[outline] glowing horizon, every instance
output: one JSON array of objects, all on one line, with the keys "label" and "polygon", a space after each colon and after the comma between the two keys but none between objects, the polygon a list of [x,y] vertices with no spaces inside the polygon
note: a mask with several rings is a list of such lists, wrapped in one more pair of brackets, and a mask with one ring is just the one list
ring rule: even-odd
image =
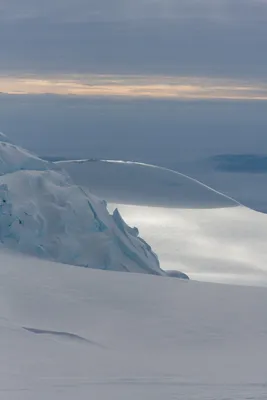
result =
[{"label": "glowing horizon", "polygon": [[69,95],[89,97],[118,97],[168,99],[204,99],[252,100],[267,100],[267,83],[263,82],[250,82],[235,80],[195,77],[156,76],[110,75],[73,75],[51,76],[34,76],[0,76],[0,91],[2,94],[39,95],[45,94],[64,95]]}]

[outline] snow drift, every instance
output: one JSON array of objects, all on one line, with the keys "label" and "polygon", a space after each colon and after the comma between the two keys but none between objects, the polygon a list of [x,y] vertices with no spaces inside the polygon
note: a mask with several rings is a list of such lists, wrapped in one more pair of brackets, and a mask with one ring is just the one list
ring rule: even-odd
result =
[{"label": "snow drift", "polygon": [[74,184],[68,174],[60,170],[58,166],[43,160],[8,141],[5,136],[0,135],[0,239],[2,244],[25,253],[63,263],[93,268],[122,271],[147,273],[159,275],[166,275],[160,268],[158,259],[148,244],[139,237],[138,229],[128,227],[116,209],[112,216],[107,212],[106,203],[85,192],[78,186]]},{"label": "snow drift", "polygon": [[223,400],[266,399],[266,378],[267,360],[265,351],[267,344],[267,315],[266,311],[267,289],[200,283],[167,278],[162,280],[150,275],[113,273],[61,265],[0,250],[1,258],[0,281],[0,333],[1,353],[0,400],[107,400],[172,400],[176,399],[197,400]]}]

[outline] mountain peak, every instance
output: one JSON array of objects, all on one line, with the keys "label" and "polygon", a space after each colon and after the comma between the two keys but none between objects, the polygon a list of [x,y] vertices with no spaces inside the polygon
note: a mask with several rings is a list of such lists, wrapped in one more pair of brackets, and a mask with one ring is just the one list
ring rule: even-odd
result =
[{"label": "mountain peak", "polygon": [[4,246],[32,255],[67,264],[93,268],[132,272],[140,272],[159,275],[165,274],[160,268],[158,259],[149,246],[138,235],[138,230],[129,228],[117,212],[113,217],[107,210],[106,203],[86,192],[80,187],[74,184],[68,174],[52,163],[45,161],[24,149],[9,142],[5,135],[1,134],[0,153],[0,240]]}]

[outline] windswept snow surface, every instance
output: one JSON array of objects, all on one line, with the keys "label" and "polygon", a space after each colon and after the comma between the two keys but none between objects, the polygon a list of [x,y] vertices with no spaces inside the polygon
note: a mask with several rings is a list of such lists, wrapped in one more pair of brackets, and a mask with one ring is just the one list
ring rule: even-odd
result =
[{"label": "windswept snow surface", "polygon": [[[0,240],[5,246],[25,253],[68,264],[87,267],[121,271],[149,273],[159,275],[166,275],[161,269],[157,257],[146,242],[139,237],[138,229],[127,226],[116,209],[112,216],[107,212],[106,203],[85,192],[73,183],[67,173],[60,171],[59,166],[49,163],[6,141],[0,141]],[[1,139],[5,138],[2,134]]]},{"label": "windswept snow surface", "polygon": [[56,168],[52,164],[46,161],[42,160],[33,154],[22,148],[11,143],[4,134],[0,132],[0,175],[18,171],[19,170],[43,170],[51,168]]},{"label": "windswept snow surface", "polygon": [[0,336],[1,352],[0,375],[0,400],[103,400],[172,400],[176,399],[197,400],[222,400],[267,399],[267,383],[266,379],[267,361],[265,350],[267,346],[267,289],[210,284],[144,275],[92,270],[67,266],[8,252],[2,249],[0,253],[1,262],[0,275]]},{"label": "windswept snow surface", "polygon": [[185,272],[193,279],[216,282],[233,283],[239,283],[251,285],[267,285],[267,249],[266,245],[267,231],[267,215],[256,212],[243,206],[234,200],[186,176],[166,169],[138,163],[111,161],[76,161],[57,163],[68,171],[75,181],[87,188],[97,195],[105,197],[110,203],[111,210],[117,206],[126,221],[139,227],[144,238],[152,245],[159,257],[163,269],[170,270],[177,270]]}]

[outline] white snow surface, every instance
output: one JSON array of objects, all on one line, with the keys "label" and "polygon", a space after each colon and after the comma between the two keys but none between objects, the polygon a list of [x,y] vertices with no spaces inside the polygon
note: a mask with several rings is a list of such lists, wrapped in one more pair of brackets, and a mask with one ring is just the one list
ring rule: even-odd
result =
[{"label": "white snow surface", "polygon": [[42,160],[33,154],[24,149],[9,142],[5,135],[0,132],[0,175],[18,171],[19,170],[42,170],[46,169],[53,168],[52,164],[46,161]]},{"label": "white snow surface", "polygon": [[144,275],[92,270],[67,266],[8,252],[0,249],[1,262],[0,275],[0,336],[1,352],[0,375],[0,400],[81,400],[85,399],[96,400],[171,400],[175,399],[198,400],[224,400],[267,399],[266,371],[267,367],[266,349],[267,343],[267,289],[202,283]]},{"label": "white snow surface", "polygon": [[124,219],[129,223],[138,226],[144,238],[152,245],[159,257],[163,269],[184,271],[191,278],[205,281],[267,286],[267,249],[266,245],[267,231],[267,215],[255,211],[243,206],[234,200],[182,174],[162,168],[138,163],[117,161],[73,161],[57,163],[68,171],[75,181],[99,196],[105,195],[111,210],[118,207]]},{"label": "white snow surface", "polygon": [[[177,400],[262,400],[267,398],[266,359],[267,335],[267,288],[204,283],[140,274],[129,274],[120,271],[145,272],[162,275],[157,258],[146,243],[137,237],[137,229],[128,227],[116,210],[113,216],[108,213],[105,202],[99,200],[89,192],[88,187],[103,189],[119,207],[130,222],[139,222],[146,238],[151,238],[167,269],[184,266],[196,277],[220,281],[241,282],[246,276],[247,284],[261,284],[266,274],[266,216],[243,207],[230,198],[180,174],[173,175],[153,167],[127,164],[127,171],[123,171],[124,163],[105,163],[105,172],[108,165],[120,165],[121,172],[101,175],[89,169],[94,163],[83,163],[79,166],[83,189],[75,185],[67,174],[31,155],[16,146],[10,148],[5,141],[0,144],[1,159],[5,160],[0,179],[0,315],[0,400],[105,400]],[[84,264],[97,268],[117,269],[121,272],[105,271],[76,267]],[[40,257],[57,260],[61,263],[40,259]],[[156,196],[152,207],[148,200]],[[16,155],[16,169],[11,159]],[[119,198],[124,192],[126,197],[120,202]],[[76,265],[62,265],[71,262]]]},{"label": "white snow surface", "polygon": [[[66,172],[60,171],[59,167],[45,161],[13,144],[0,140],[0,240],[5,246],[29,254],[63,263],[87,267],[121,271],[149,273],[163,275],[158,259],[146,242],[139,237],[137,228],[130,228],[123,220],[116,209],[112,216],[107,212],[106,204],[90,194],[86,194],[80,187],[74,184]],[[1,134],[1,140],[6,138]]]}]

